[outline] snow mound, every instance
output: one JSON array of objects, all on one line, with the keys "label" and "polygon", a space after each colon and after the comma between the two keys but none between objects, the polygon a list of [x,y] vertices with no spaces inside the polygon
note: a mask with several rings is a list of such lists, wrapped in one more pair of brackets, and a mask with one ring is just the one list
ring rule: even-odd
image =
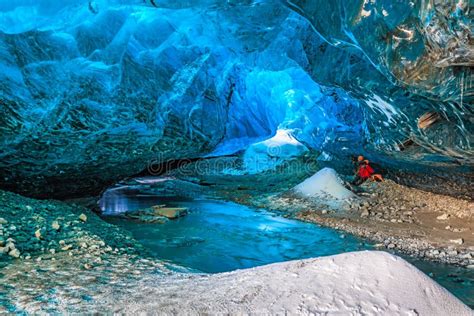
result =
[{"label": "snow mound", "polygon": [[303,155],[308,152],[308,148],[302,144],[292,136],[289,130],[277,130],[276,135],[269,139],[252,144],[244,153],[243,160],[245,169],[250,173],[258,173],[267,170],[272,169],[286,161]]},{"label": "snow mound", "polygon": [[357,196],[352,192],[344,187],[342,183],[335,170],[330,168],[324,168],[298,185],[294,187],[295,191],[305,196],[331,196],[337,199],[345,199]]},{"label": "snow mound", "polygon": [[138,288],[136,292],[129,293],[123,300],[114,298],[117,310],[126,314],[146,313],[177,314],[264,314],[317,315],[474,315],[470,309],[446,290],[416,268],[401,258],[385,252],[371,251],[346,253],[334,256],[279,263],[227,273],[200,276],[196,275],[150,281]]}]

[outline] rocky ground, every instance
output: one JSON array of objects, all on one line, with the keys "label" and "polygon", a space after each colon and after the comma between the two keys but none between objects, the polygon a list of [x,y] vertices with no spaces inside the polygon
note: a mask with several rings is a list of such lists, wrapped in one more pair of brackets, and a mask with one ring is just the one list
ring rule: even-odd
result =
[{"label": "rocky ground", "polygon": [[111,283],[116,291],[126,291],[142,272],[157,273],[165,273],[170,270],[161,262],[148,259],[146,252],[129,234],[112,225],[108,224],[86,208],[57,201],[43,201],[31,199],[0,190],[0,313],[37,312],[52,312],[60,310],[64,312],[78,312],[75,307],[94,300],[101,291],[110,290]]},{"label": "rocky ground", "polygon": [[27,198],[8,192],[0,191],[0,252],[2,258],[6,256],[28,260],[34,256],[38,261],[44,259],[53,259],[57,253],[66,252],[71,256],[75,256],[86,253],[95,255],[95,259],[99,260],[101,254],[111,253],[120,254],[137,254],[139,250],[131,236],[113,226],[102,221],[96,214],[85,208],[75,205],[71,205],[56,201],[41,201]]},{"label": "rocky ground", "polygon": [[389,179],[381,183],[367,183],[361,186],[358,193],[360,198],[352,199],[336,208],[317,199],[305,199],[297,196],[291,190],[282,194],[267,196],[252,202],[258,205],[266,204],[268,208],[286,212],[299,219],[317,223],[345,231],[364,238],[377,242],[379,247],[399,251],[417,257],[474,268],[474,203],[470,201],[432,193],[419,190],[399,185]]},{"label": "rocky ground", "polygon": [[[174,176],[206,187],[206,194],[210,194],[250,206],[282,212],[284,216],[289,216],[334,228],[374,241],[382,248],[401,252],[409,255],[434,261],[449,263],[474,268],[474,202],[466,195],[462,198],[434,193],[398,184],[389,179],[380,183],[368,182],[357,188],[353,188],[359,197],[340,203],[328,203],[319,199],[306,199],[294,194],[293,187],[307,178],[320,169],[314,161],[292,161],[274,170],[254,175],[239,172],[238,158],[220,158],[201,161],[199,166],[195,163],[189,164],[180,170],[171,172]],[[234,172],[225,174],[229,169]],[[349,182],[351,177],[343,179]],[[429,181],[427,174],[424,181]]]},{"label": "rocky ground", "polygon": [[[143,275],[170,274],[178,268],[150,258],[140,244],[126,232],[105,222],[87,208],[77,204],[29,199],[9,192],[0,191],[0,312],[86,312],[85,307],[105,297],[126,296],[139,286]],[[191,196],[202,194],[219,197],[240,203],[281,212],[285,216],[318,223],[378,242],[377,246],[416,257],[459,265],[474,269],[474,238],[473,223],[474,205],[472,201],[436,194],[399,185],[390,180],[379,183],[366,183],[358,189],[359,198],[352,199],[335,207],[316,199],[303,198],[288,189],[306,178],[303,171],[296,178],[290,173],[274,173],[248,176],[244,175],[195,175],[176,181],[166,182],[162,188],[145,181],[151,193],[162,194],[176,194],[176,188],[170,185],[175,184]]]}]

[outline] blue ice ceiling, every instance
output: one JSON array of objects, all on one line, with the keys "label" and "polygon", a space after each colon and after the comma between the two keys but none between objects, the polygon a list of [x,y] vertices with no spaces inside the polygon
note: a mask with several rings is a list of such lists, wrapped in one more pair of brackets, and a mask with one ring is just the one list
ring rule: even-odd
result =
[{"label": "blue ice ceiling", "polygon": [[[462,1],[287,1],[178,1],[142,0],[52,1],[14,0],[0,2],[0,100],[2,104],[0,120],[0,175],[9,183],[21,183],[19,191],[46,185],[51,188],[70,179],[81,179],[75,190],[87,190],[141,171],[153,159],[163,160],[229,154],[245,148],[250,144],[271,137],[280,129],[290,130],[293,136],[310,148],[335,157],[364,152],[377,159],[470,164],[472,160],[473,95],[472,82],[472,17],[467,4]],[[439,114],[439,122],[430,130],[419,129],[417,118],[430,111]],[[417,146],[401,152],[400,144],[408,139],[415,140]]]}]

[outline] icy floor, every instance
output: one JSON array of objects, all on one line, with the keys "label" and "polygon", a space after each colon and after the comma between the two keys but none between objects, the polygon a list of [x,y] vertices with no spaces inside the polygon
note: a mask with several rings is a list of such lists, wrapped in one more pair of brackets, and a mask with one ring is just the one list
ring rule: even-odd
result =
[{"label": "icy floor", "polygon": [[[102,201],[107,221],[117,224],[130,231],[146,247],[158,257],[186,267],[209,273],[229,271],[296,259],[325,256],[363,249],[371,249],[371,245],[365,243],[360,239],[326,228],[281,217],[264,210],[256,210],[238,204],[214,200],[190,200],[175,198],[162,198],[146,195],[128,194],[126,189],[120,194],[115,194]],[[422,261],[409,261],[470,306],[474,306],[474,273],[468,269]],[[172,206],[188,207],[190,211],[189,215],[163,224],[145,224],[122,219],[112,216],[127,210],[134,210],[148,207],[157,204],[166,204]]]},{"label": "icy floor", "polygon": [[380,251],[365,251],[340,254],[333,256],[271,264],[255,268],[208,275],[189,274],[166,278],[143,280],[138,286],[139,290],[124,298],[105,297],[105,304],[115,304],[114,311],[127,314],[200,315],[359,315],[426,315],[432,316],[461,315],[472,316],[473,312],[448,292],[402,258]]}]

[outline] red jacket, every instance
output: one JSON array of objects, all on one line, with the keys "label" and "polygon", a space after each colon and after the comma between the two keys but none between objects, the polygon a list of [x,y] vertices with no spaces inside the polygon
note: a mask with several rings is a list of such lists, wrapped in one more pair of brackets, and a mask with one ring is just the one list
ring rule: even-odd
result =
[{"label": "red jacket", "polygon": [[358,174],[361,178],[366,179],[370,177],[374,172],[373,168],[369,165],[368,164],[361,166],[359,169]]}]

